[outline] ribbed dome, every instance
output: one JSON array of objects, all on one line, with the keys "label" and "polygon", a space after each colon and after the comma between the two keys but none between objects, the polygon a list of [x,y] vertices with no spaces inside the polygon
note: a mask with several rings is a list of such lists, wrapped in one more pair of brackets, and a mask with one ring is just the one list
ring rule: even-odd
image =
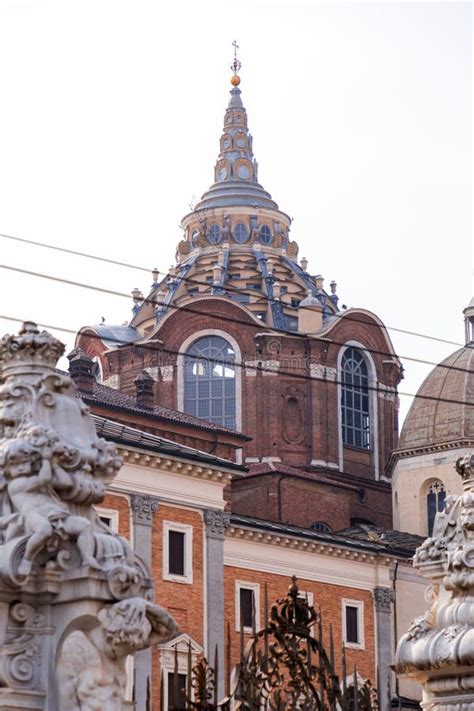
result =
[{"label": "ribbed dome", "polygon": [[399,448],[404,449],[418,448],[461,440],[471,440],[474,444],[474,343],[470,343],[454,353],[433,369],[418,390],[418,397],[413,402],[406,419],[401,434]]}]

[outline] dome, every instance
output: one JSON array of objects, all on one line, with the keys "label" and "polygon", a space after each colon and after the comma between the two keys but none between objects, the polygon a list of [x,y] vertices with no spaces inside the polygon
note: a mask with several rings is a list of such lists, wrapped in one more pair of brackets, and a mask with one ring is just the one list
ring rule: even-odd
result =
[{"label": "dome", "polygon": [[401,432],[399,448],[404,449],[422,448],[445,443],[470,440],[474,445],[474,343],[470,341],[435,367],[427,377],[419,389],[410,409]]}]

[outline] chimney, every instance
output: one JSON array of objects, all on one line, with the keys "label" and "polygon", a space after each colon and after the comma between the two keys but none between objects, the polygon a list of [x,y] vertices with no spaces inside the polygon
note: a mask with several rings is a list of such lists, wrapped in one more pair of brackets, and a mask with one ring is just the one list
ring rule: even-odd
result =
[{"label": "chimney", "polygon": [[95,366],[93,360],[85,354],[81,347],[77,347],[67,357],[69,361],[69,373],[78,390],[82,393],[87,394],[92,394],[93,392],[95,381],[96,381],[94,372]]},{"label": "chimney", "polygon": [[298,308],[298,331],[304,333],[316,333],[322,328],[323,318],[323,307],[319,299],[313,296],[311,290],[308,290],[306,298],[301,301]]},{"label": "chimney", "polygon": [[136,388],[136,401],[138,406],[144,409],[153,410],[154,406],[154,388],[153,390],[154,380],[146,371],[142,371],[134,381]]}]

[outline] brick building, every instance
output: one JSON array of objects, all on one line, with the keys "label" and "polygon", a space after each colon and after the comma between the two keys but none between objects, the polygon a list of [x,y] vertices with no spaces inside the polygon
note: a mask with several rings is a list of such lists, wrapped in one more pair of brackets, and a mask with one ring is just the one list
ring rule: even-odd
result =
[{"label": "brick building", "polygon": [[[386,464],[398,441],[397,388],[403,370],[380,318],[363,308],[340,308],[335,282],[326,291],[323,277],[310,273],[306,259],[298,259],[298,245],[290,239],[291,220],[260,185],[238,75],[234,74],[212,186],[182,222],[183,236],[177,247],[176,264],[163,279],[155,270],[149,294],[134,290],[132,319],[124,326],[86,326],[80,330],[71,359],[71,374],[96,418],[99,432],[119,445],[127,462],[115,485],[120,500],[110,499],[110,512],[120,504],[123,520],[132,518],[131,539],[152,566],[160,603],[169,607],[184,631],[178,641],[135,664],[135,692],[138,711],[169,701],[169,674],[174,666],[173,647],[179,648],[179,672],[185,674],[187,648],[212,656],[218,642],[221,692],[226,656],[236,663],[240,622],[255,606],[256,625],[263,621],[262,590],[266,584],[271,600],[284,595],[292,574],[298,576],[301,589],[323,609],[326,623],[333,626],[336,644],[346,642],[349,662],[387,691],[391,684],[390,662],[397,633],[393,602],[400,611],[420,598],[422,585],[411,572],[409,560],[420,538],[392,532],[391,487]],[[388,708],[388,694],[382,693],[382,708]]]},{"label": "brick building", "polygon": [[81,329],[76,343],[95,363],[103,384],[113,387],[122,396],[135,396],[138,386],[148,407],[166,407],[249,436],[235,452],[238,461],[248,466],[248,474],[232,483],[232,511],[239,514],[264,517],[272,521],[327,530],[338,530],[359,523],[391,527],[391,492],[386,467],[391,451],[396,447],[398,434],[396,389],[403,371],[381,320],[364,308],[340,308],[335,281],[325,290],[323,277],[310,273],[306,259],[298,259],[299,247],[290,237],[291,220],[258,182],[258,170],[241,95],[239,76],[234,75],[214,172],[214,183],[182,221],[183,237],[177,247],[176,264],[163,279],[154,271],[152,288],[146,297],[134,289],[132,318],[126,326],[88,326]]},{"label": "brick building", "polygon": [[[325,634],[332,625],[336,651],[345,643],[349,678],[355,664],[361,678],[375,680],[382,690],[390,687],[392,650],[397,634],[395,621],[408,606],[413,613],[413,598],[422,599],[423,582],[414,579],[409,561],[420,538],[358,526],[346,532],[334,533],[267,521],[226,511],[226,489],[230,482],[246,478],[246,467],[117,421],[118,411],[111,413],[114,419],[93,413],[97,434],[116,444],[124,463],[98,512],[104,522],[130,539],[138,556],[150,566],[156,586],[157,601],[171,612],[181,628],[180,636],[166,645],[137,654],[129,669],[129,699],[135,701],[137,711],[167,709],[173,692],[175,663],[184,686],[190,647],[193,661],[203,652],[212,660],[217,644],[220,661],[219,688],[221,694],[229,658],[232,672],[239,656],[241,623],[247,640],[253,624],[258,628],[264,623],[264,589],[270,601],[284,597],[292,575],[297,575],[300,591],[323,612]],[[107,410],[108,388],[100,385],[94,399],[85,397],[93,412]],[[388,695],[382,694],[383,708],[388,709]],[[168,426],[171,436],[176,423],[171,417]],[[154,415],[150,413],[148,431],[153,426]],[[126,403],[132,409],[132,397]]]}]

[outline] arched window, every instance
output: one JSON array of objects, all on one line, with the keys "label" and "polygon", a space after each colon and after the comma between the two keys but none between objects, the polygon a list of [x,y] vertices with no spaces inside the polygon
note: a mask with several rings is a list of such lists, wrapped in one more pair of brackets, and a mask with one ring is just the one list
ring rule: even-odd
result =
[{"label": "arched window", "polygon": [[436,516],[436,513],[444,510],[445,506],[446,493],[444,485],[440,480],[435,480],[429,486],[426,495],[427,514],[428,536],[431,536],[433,532],[434,521]]},{"label": "arched window", "polygon": [[371,449],[369,395],[369,381],[367,365],[363,356],[356,348],[350,347],[344,351],[341,364],[341,399],[342,421],[342,436],[344,444],[367,449]]},{"label": "arched window", "polygon": [[187,349],[184,361],[184,412],[233,429],[236,429],[236,387],[235,352],[230,343],[220,336],[211,335],[199,338]]}]

